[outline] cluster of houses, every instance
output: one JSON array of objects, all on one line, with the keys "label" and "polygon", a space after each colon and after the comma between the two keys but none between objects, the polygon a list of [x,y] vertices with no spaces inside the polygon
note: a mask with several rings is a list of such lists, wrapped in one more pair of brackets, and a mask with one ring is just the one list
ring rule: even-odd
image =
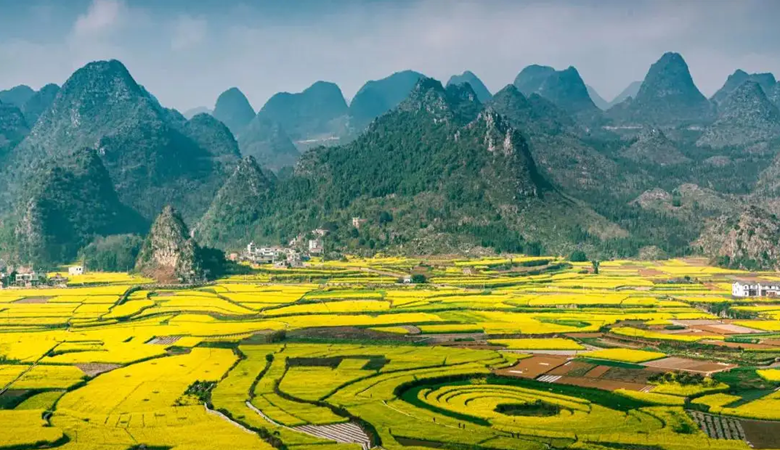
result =
[{"label": "cluster of houses", "polygon": [[318,238],[308,240],[304,250],[300,251],[294,248],[298,243],[296,240],[291,241],[290,247],[275,246],[263,247],[255,245],[254,242],[250,242],[241,254],[231,254],[231,259],[236,260],[242,260],[257,264],[273,264],[278,267],[300,267],[312,256],[318,256],[323,254],[323,247],[322,240]]},{"label": "cluster of houses", "polygon": [[780,284],[745,283],[747,282],[736,281],[732,285],[732,296],[737,298],[758,297],[780,297]]},{"label": "cluster of houses", "polygon": [[[37,271],[29,267],[18,267],[6,266],[0,263],[0,289],[5,288],[18,287],[22,288],[43,287],[57,287],[66,286],[68,278],[57,272],[52,276]],[[68,276],[77,276],[84,274],[84,267],[80,265],[76,265],[68,268]]]}]

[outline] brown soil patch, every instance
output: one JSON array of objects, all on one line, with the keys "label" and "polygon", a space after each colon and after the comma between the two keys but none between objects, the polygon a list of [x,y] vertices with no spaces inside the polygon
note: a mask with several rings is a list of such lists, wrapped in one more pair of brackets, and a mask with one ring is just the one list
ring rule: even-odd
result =
[{"label": "brown soil patch", "polygon": [[593,368],[594,365],[580,361],[569,361],[561,365],[548,372],[547,371],[547,375],[564,375],[579,376],[577,374],[583,374],[589,371]]},{"label": "brown soil patch", "polygon": [[404,335],[371,330],[366,328],[352,327],[317,327],[295,330],[287,333],[287,337],[293,339],[298,338],[320,340],[330,340],[334,339],[353,340],[371,340],[384,341],[407,342],[411,341]]},{"label": "brown soil patch", "polygon": [[421,332],[420,328],[416,326],[410,325],[404,325],[400,327],[406,329],[409,333],[410,334],[420,334]]},{"label": "brown soil patch", "polygon": [[740,420],[745,434],[746,440],[750,443],[753,448],[762,449],[777,448],[780,441],[780,422],[774,422],[750,420]]},{"label": "brown soil patch", "polygon": [[618,381],[598,379],[579,377],[569,377],[563,376],[554,383],[573,385],[583,387],[594,388],[604,390],[613,391],[619,389],[623,389],[636,391],[640,391],[646,388],[647,384],[635,383],[631,383]]},{"label": "brown soil patch", "polygon": [[669,357],[644,363],[643,366],[669,370],[677,370],[695,373],[710,374],[727,370],[736,367],[736,365],[723,363],[719,363],[708,361],[703,361],[677,357]]},{"label": "brown soil patch", "polygon": [[179,336],[163,336],[161,337],[156,337],[149,341],[148,344],[153,345],[171,345],[175,343],[182,338]]},{"label": "brown soil patch", "polygon": [[761,344],[777,347],[778,346],[780,346],[780,339],[766,339],[764,340],[760,340]]},{"label": "brown soil patch", "polygon": [[745,327],[741,327],[736,325],[722,324],[716,325],[706,325],[694,326],[693,328],[701,330],[704,332],[719,335],[744,334],[757,332],[756,331]]},{"label": "brown soil patch", "polygon": [[609,369],[602,374],[601,379],[603,380],[607,380],[647,385],[650,377],[659,371],[655,369],[636,369],[617,367],[609,367]]},{"label": "brown soil patch", "polygon": [[514,366],[496,371],[494,372],[500,375],[533,379],[548,372],[565,363],[569,358],[565,356],[543,355],[538,355],[520,361]]},{"label": "brown soil patch", "polygon": [[639,275],[644,277],[659,276],[665,275],[665,273],[656,269],[643,268],[639,268],[638,271]]},{"label": "brown soil patch", "polygon": [[707,258],[695,257],[691,257],[687,258],[683,258],[682,261],[689,265],[699,267],[707,267],[709,266],[709,262]]},{"label": "brown soil patch", "polygon": [[90,377],[94,377],[102,373],[108,372],[115,369],[122,367],[122,366],[117,364],[95,363],[88,363],[84,364],[76,364],[76,367],[83,371],[86,375]]},{"label": "brown soil patch", "polygon": [[597,366],[585,374],[585,377],[590,378],[599,378],[607,372],[611,368],[608,366]]},{"label": "brown soil patch", "polygon": [[53,298],[51,297],[46,297],[40,296],[42,297],[26,297],[16,301],[13,303],[20,304],[41,304],[48,303],[49,299]]},{"label": "brown soil patch", "polygon": [[565,333],[565,336],[573,338],[598,338],[603,336],[603,333],[593,332],[591,333]]}]

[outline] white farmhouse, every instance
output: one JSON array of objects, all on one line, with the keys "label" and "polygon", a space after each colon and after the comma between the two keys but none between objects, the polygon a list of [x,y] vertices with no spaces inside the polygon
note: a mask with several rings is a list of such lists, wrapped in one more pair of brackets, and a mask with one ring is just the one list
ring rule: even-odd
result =
[{"label": "white farmhouse", "polygon": [[81,275],[84,273],[84,269],[82,265],[78,265],[74,266],[70,266],[68,269],[68,273],[70,276],[74,276]]},{"label": "white farmhouse", "polygon": [[246,252],[246,258],[251,261],[257,263],[270,263],[279,258],[283,251],[283,249],[276,247],[257,247],[252,241],[247,245]]},{"label": "white farmhouse", "polygon": [[777,284],[745,283],[738,281],[732,284],[732,296],[737,298],[758,297],[773,297],[780,296],[780,285]]}]

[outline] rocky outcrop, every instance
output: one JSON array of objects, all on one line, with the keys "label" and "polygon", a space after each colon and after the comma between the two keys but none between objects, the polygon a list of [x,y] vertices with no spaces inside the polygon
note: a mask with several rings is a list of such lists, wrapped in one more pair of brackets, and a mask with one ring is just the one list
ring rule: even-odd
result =
[{"label": "rocky outcrop", "polygon": [[180,215],[170,206],[166,206],[154,222],[139,254],[136,264],[136,270],[161,282],[172,282],[195,283],[205,280],[206,275],[200,259],[200,246],[189,236],[189,232]]},{"label": "rocky outcrop", "polygon": [[738,216],[730,215],[725,215],[711,222],[698,239],[693,245],[720,265],[747,270],[780,270],[780,218],[757,206],[750,206]]}]

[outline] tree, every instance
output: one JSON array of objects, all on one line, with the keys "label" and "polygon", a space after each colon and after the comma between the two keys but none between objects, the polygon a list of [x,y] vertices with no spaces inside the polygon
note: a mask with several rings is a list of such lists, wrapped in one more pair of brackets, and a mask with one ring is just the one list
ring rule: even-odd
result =
[{"label": "tree", "polygon": [[594,274],[599,274],[599,271],[600,261],[596,260],[592,260],[591,262],[593,267]]},{"label": "tree", "polygon": [[587,257],[584,251],[580,250],[576,250],[571,253],[569,260],[572,262],[584,262],[588,261]]},{"label": "tree", "polygon": [[387,211],[382,211],[379,216],[379,220],[378,220],[380,225],[384,225],[393,221],[393,217],[391,213]]},{"label": "tree", "polygon": [[422,274],[413,274],[411,278],[412,283],[416,284],[425,283],[427,280],[426,276]]}]

